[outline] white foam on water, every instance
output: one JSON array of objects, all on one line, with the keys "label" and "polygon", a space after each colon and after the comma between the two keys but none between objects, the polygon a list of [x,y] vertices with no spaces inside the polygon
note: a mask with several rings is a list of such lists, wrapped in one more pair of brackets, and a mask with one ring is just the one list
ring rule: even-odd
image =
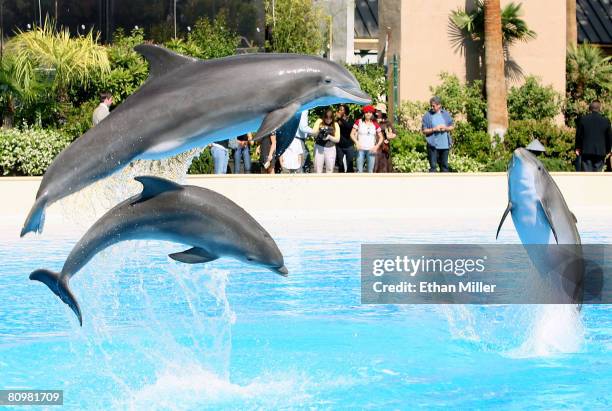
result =
[{"label": "white foam on water", "polygon": [[163,409],[197,409],[224,406],[241,407],[236,404],[242,404],[246,407],[262,407],[269,408],[293,406],[297,406],[312,397],[305,391],[310,384],[306,378],[298,373],[270,374],[260,376],[243,385],[234,383],[200,366],[193,364],[181,364],[180,366],[174,365],[159,372],[154,382],[143,387],[131,393],[127,399],[119,400],[112,408],[117,408],[137,410],[144,409],[150,410]]},{"label": "white foam on water", "polygon": [[585,332],[580,313],[575,305],[565,304],[563,305],[553,305],[531,306],[535,309],[534,316],[534,321],[527,338],[524,343],[515,349],[510,350],[505,354],[512,358],[546,357],[579,352],[582,348],[585,338]]}]

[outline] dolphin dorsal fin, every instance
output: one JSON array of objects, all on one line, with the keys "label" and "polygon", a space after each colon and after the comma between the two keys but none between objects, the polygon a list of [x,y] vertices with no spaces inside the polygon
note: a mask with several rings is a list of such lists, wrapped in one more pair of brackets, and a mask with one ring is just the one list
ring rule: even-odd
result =
[{"label": "dolphin dorsal fin", "polygon": [[151,198],[168,191],[173,191],[182,190],[183,186],[172,181],[160,177],[150,176],[139,176],[134,179],[139,182],[143,185],[143,189],[138,199],[134,204]]},{"label": "dolphin dorsal fin", "polygon": [[161,76],[184,65],[198,61],[197,59],[181,55],[163,47],[151,44],[141,44],[134,47],[134,50],[143,56],[149,64],[149,79]]},{"label": "dolphin dorsal fin", "polygon": [[575,223],[577,223],[578,222],[576,217],[574,213],[572,212],[569,213],[572,215],[574,222]]}]

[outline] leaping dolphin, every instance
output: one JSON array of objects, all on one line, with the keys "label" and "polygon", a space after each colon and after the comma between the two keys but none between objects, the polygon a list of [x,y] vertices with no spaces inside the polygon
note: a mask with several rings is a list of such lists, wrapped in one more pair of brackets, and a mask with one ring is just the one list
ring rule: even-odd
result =
[{"label": "leaping dolphin", "polygon": [[264,228],[247,212],[225,196],[210,190],[194,186],[183,186],[159,177],[142,176],[134,178],[143,184],[142,192],[124,201],[107,212],[89,229],[74,247],[66,260],[60,273],[44,269],[36,270],[30,274],[30,279],[43,282],[63,301],[72,309],[82,327],[82,317],[80,307],[69,286],[69,280],[99,252],[116,243],[129,240],[146,239],[164,240],[188,245],[193,248],[169,255],[172,259],[189,264],[204,263],[226,256],[267,268],[284,276],[288,274],[283,257],[275,242]]},{"label": "leaping dolphin", "polygon": [[276,142],[279,147],[287,147],[297,132],[299,114],[304,110],[342,102],[365,104],[371,101],[369,96],[361,90],[358,82],[350,72],[338,64],[319,57],[288,54],[249,54],[204,61],[180,55],[159,46],[142,44],[135,48],[149,63],[149,77],[143,86],[128,98],[100,123],[75,141],[58,155],[45,173],[32,208],[23,226],[21,236],[33,231],[41,232],[44,224],[44,213],[47,206],[117,171],[136,159],[160,159],[197,147],[202,147],[212,142],[258,130],[255,139],[268,135],[287,123],[291,130],[280,133],[286,141]]},{"label": "leaping dolphin", "polygon": [[[562,291],[569,297],[569,301],[578,305],[582,304],[584,272],[582,257],[581,241],[574,214],[570,211],[560,190],[542,163],[530,152],[524,148],[519,148],[514,151],[508,170],[508,204],[498,227],[496,239],[508,214],[511,213],[512,219],[521,242],[526,245],[533,244],[553,244],[568,245],[568,247],[551,247],[547,249],[531,247],[526,250],[540,272],[548,271],[553,267],[565,267],[559,272],[553,273],[562,283]],[[545,250],[546,256],[539,255]]]}]

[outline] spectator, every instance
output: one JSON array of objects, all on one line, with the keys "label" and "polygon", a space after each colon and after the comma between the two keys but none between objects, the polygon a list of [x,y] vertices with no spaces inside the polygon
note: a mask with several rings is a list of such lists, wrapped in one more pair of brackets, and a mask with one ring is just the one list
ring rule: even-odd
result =
[{"label": "spectator", "polygon": [[261,174],[274,174],[275,164],[276,141],[276,137],[275,133],[273,133],[267,136],[266,136],[260,140],[260,154]]},{"label": "spectator", "polygon": [[336,157],[336,149],[335,144],[340,141],[340,128],[338,124],[334,119],[334,114],[331,109],[327,109],[323,117],[316,121],[312,133],[315,138],[314,154],[314,164],[316,173],[322,173],[325,166],[325,173],[333,173]]},{"label": "spectator", "polygon": [[356,120],[351,133],[351,138],[354,142],[358,150],[357,163],[358,173],[363,172],[364,164],[367,158],[368,173],[373,173],[376,159],[376,154],[383,140],[381,129],[379,124],[373,120],[375,109],[372,105],[368,105],[362,108],[363,114],[363,118]]},{"label": "spectator", "polygon": [[241,159],[244,163],[244,173],[246,174],[250,173],[251,168],[250,145],[252,138],[252,134],[248,133],[237,137],[236,146],[233,150],[234,160],[234,173],[239,175],[240,171]]},{"label": "spectator", "polygon": [[306,139],[312,134],[312,128],[309,127],[308,122],[308,110],[304,110],[301,114],[298,130],[296,134],[296,138],[299,139],[302,146],[302,152],[300,155],[301,171],[305,172],[309,171],[310,167],[309,160],[309,151],[305,144]]},{"label": "spectator", "polygon": [[351,133],[353,126],[353,121],[350,120],[348,116],[349,110],[347,105],[341,103],[336,114],[336,120],[340,128],[340,140],[336,147],[336,161],[339,172],[343,173],[345,172],[352,173],[354,172],[354,168],[353,164],[355,156],[354,144],[351,138]]},{"label": "spectator", "polygon": [[211,144],[211,153],[213,158],[214,168],[214,174],[226,174],[229,160],[229,140],[228,139],[220,141]]},{"label": "spectator", "polygon": [[289,146],[284,153],[280,156],[280,161],[282,169],[282,173],[302,173],[302,166],[303,150],[302,141],[296,137]]},{"label": "spectator", "polygon": [[393,132],[392,128],[387,119],[386,106],[383,102],[376,105],[376,120],[381,128],[383,139],[381,147],[377,154],[375,169],[375,173],[389,173],[393,171],[390,155],[390,140],[394,139],[397,135]]},{"label": "spectator", "polygon": [[94,111],[92,117],[92,121],[94,127],[110,114],[109,108],[112,104],[112,94],[108,92],[104,92],[100,94],[100,103]]},{"label": "spectator", "polygon": [[430,99],[430,105],[431,109],[423,115],[422,124],[422,130],[426,137],[430,168],[429,172],[437,172],[437,167],[439,163],[441,172],[448,172],[448,158],[449,150],[452,144],[450,133],[454,128],[452,117],[446,110],[442,109],[441,101],[439,97],[435,96]]},{"label": "spectator", "polygon": [[575,149],[577,155],[581,157],[582,167],[582,171],[601,171],[604,165],[604,160],[607,154],[610,153],[612,144],[612,133],[610,121],[600,113],[601,109],[601,102],[595,99],[589,106],[590,113],[581,118],[578,123],[576,128]]}]

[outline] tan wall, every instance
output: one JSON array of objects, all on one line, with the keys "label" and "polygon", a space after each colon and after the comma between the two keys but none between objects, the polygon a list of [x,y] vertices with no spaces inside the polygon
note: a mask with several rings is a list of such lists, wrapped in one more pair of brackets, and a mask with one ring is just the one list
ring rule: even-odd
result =
[{"label": "tan wall", "polygon": [[[283,175],[269,176],[263,175],[189,176],[186,183],[209,188],[227,196],[259,219],[283,219],[291,225],[281,228],[297,235],[326,219],[322,227],[335,235],[340,234],[354,235],[354,225],[361,226],[367,222],[375,222],[381,219],[394,221],[378,225],[388,231],[393,228],[425,233],[433,225],[451,222],[453,226],[468,230],[477,223],[490,228],[492,239],[507,202],[507,177],[505,173],[463,174],[424,174]],[[609,215],[612,211],[612,190],[601,189],[612,184],[612,173],[552,173],[568,204],[582,225],[595,215]],[[7,237],[18,241],[20,228],[33,202],[41,179],[33,177],[20,178],[0,177],[0,192],[3,196],[0,206],[0,239]],[[88,202],[60,204],[50,206],[46,217],[45,234],[83,232],[96,220],[87,214]],[[61,218],[62,210],[70,215],[79,215],[77,224]]]},{"label": "tan wall", "polygon": [[[459,50],[454,50],[448,33],[449,15],[451,11],[465,7],[465,0],[438,0],[434,2],[425,0],[402,0],[400,75],[400,100],[428,100],[431,94],[429,89],[431,85],[439,84],[439,73],[445,71],[456,74],[462,79],[466,79],[466,69],[465,58]],[[537,1],[523,1],[523,18],[538,35],[537,39],[524,43],[517,43],[511,50],[511,55],[523,70],[525,74],[532,74],[541,78],[544,84],[552,84],[558,92],[563,93],[565,88],[565,0],[539,0]],[[502,6],[510,1],[502,1]]]}]

